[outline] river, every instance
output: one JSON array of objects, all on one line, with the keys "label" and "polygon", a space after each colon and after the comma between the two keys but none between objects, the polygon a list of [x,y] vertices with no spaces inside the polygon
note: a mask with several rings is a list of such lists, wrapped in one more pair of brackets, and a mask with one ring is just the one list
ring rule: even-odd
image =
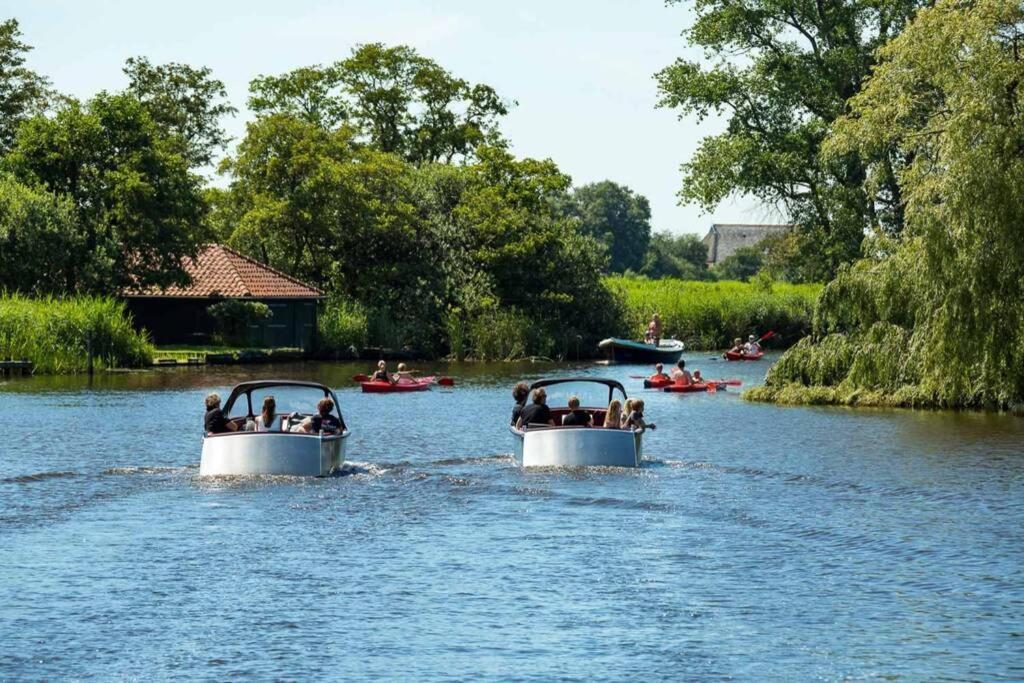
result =
[{"label": "river", "polygon": [[[10,379],[0,389],[0,679],[197,679],[836,680],[1024,680],[1024,420],[1010,415],[779,407],[743,402],[736,391],[682,395],[638,390],[637,367],[470,365],[441,367],[457,378],[457,387],[407,395],[363,395],[349,379],[362,366],[308,363],[285,366],[171,369],[81,377]],[[202,397],[246,379],[280,376],[321,380],[336,388],[352,434],[344,473],[325,479],[200,480]],[[514,466],[506,423],[514,380],[580,373],[617,378],[647,401],[646,415],[659,429],[645,435],[645,465],[638,470],[524,471]],[[688,363],[714,376],[760,382],[768,363],[726,363],[693,353]]]}]

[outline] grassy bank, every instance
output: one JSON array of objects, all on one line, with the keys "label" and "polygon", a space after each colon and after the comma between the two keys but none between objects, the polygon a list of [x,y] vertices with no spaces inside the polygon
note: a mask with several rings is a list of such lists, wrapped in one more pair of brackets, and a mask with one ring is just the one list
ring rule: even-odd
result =
[{"label": "grassy bank", "polygon": [[728,347],[734,338],[773,330],[781,337],[774,342],[783,345],[794,342],[810,331],[815,302],[822,288],[818,285],[794,285],[785,283],[724,281],[716,282],[687,281],[672,279],[650,280],[639,278],[611,277],[604,281],[624,304],[624,325],[631,337],[641,337],[652,312],[660,314],[666,336],[685,340],[690,349],[718,349]]},{"label": "grassy bank", "polygon": [[100,297],[30,298],[17,295],[0,295],[0,358],[30,359],[35,364],[35,372],[44,374],[84,372],[87,367],[88,345],[91,338],[95,369],[144,366],[152,362],[153,348],[145,336],[134,329],[124,304],[113,299]]}]

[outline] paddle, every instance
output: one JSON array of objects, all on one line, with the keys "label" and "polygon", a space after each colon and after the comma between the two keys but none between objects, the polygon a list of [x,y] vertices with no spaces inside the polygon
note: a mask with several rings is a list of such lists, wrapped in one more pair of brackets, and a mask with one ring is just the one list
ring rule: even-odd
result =
[{"label": "paddle", "polygon": [[365,382],[370,381],[370,377],[366,375],[362,374],[355,374],[352,379],[356,382]]},{"label": "paddle", "polygon": [[437,381],[438,386],[454,386],[454,379],[451,377],[440,377]]}]

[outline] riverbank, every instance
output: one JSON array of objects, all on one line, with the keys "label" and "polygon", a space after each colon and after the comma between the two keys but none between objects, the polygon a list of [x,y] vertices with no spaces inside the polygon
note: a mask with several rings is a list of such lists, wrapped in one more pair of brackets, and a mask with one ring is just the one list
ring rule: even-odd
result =
[{"label": "riverbank", "polygon": [[735,337],[764,333],[771,329],[777,333],[770,345],[781,348],[791,345],[810,332],[815,303],[821,290],[821,285],[798,285],[770,282],[763,283],[730,281],[709,282],[672,279],[649,280],[644,278],[610,277],[604,281],[624,307],[623,324],[630,337],[640,338],[652,313],[660,313],[665,337],[674,337],[687,342],[687,348],[698,350],[714,350],[728,348]]}]

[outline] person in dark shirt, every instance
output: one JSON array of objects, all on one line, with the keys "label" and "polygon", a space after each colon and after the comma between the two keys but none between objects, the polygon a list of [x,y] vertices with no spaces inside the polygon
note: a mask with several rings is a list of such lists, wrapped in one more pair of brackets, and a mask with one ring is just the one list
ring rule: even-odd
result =
[{"label": "person in dark shirt", "polygon": [[334,406],[334,402],[329,398],[325,397],[318,402],[317,407],[317,414],[303,422],[304,431],[318,435],[321,431],[326,434],[335,434],[343,431],[343,424],[339,419],[330,413]]},{"label": "person in dark shirt", "polygon": [[550,414],[550,410],[546,404],[546,391],[542,388],[538,388],[533,391],[532,400],[533,402],[522,410],[516,425],[517,429],[522,429],[528,425],[543,424],[554,426],[554,422]]},{"label": "person in dark shirt", "polygon": [[381,382],[385,382],[393,384],[395,383],[393,379],[386,369],[386,363],[384,360],[380,360],[377,365],[377,370],[370,376],[370,381]]},{"label": "person in dark shirt", "polygon": [[511,424],[516,425],[519,417],[525,406],[525,403],[529,395],[529,385],[525,382],[521,381],[514,386],[512,394],[516,404],[512,410]]},{"label": "person in dark shirt", "polygon": [[571,411],[562,417],[562,426],[573,426],[588,427],[593,425],[593,416],[584,410],[580,410],[580,399],[576,396],[571,396],[568,401],[568,407]]},{"label": "person in dark shirt", "polygon": [[237,431],[238,425],[226,419],[221,409],[221,399],[217,393],[210,393],[205,399],[206,414],[204,420],[205,430],[207,434],[217,434]]}]

